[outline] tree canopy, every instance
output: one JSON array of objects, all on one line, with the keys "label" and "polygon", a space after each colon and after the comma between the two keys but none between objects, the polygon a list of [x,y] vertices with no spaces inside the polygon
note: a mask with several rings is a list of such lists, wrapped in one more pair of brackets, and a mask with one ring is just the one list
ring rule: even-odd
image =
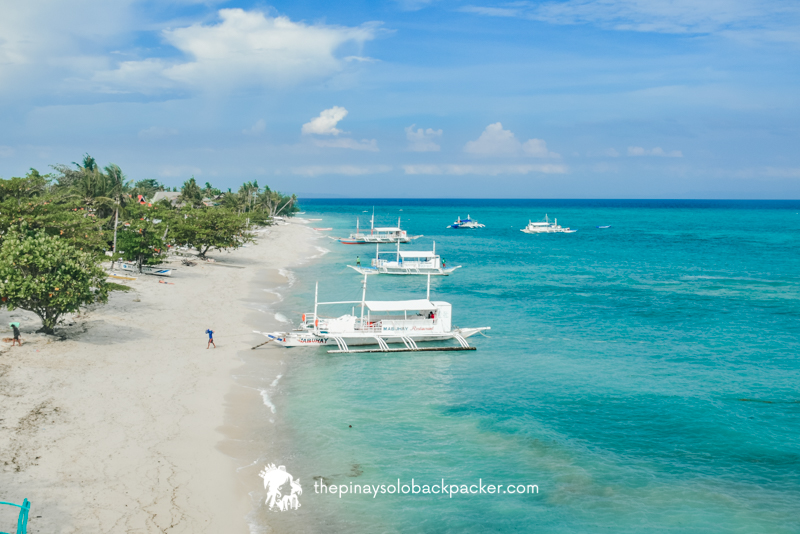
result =
[{"label": "tree canopy", "polygon": [[107,275],[97,263],[97,259],[92,253],[81,251],[60,237],[47,235],[42,229],[32,235],[14,230],[5,235],[0,250],[0,292],[2,303],[10,310],[19,308],[36,313],[42,321],[44,333],[52,334],[63,315],[77,311],[82,307],[97,302],[106,302],[108,295],[105,279]]},{"label": "tree canopy", "polygon": [[0,179],[0,270],[3,274],[0,292],[4,305],[33,311],[41,317],[46,331],[52,332],[60,317],[92,302],[103,302],[107,296],[101,264],[109,251],[115,250],[114,257],[136,262],[140,265],[158,263],[171,245],[186,245],[196,248],[201,258],[212,250],[230,250],[250,241],[249,226],[270,224],[276,215],[289,216],[299,210],[295,195],[284,195],[254,181],[242,184],[234,193],[230,188],[225,193],[207,181],[202,188],[193,176],[184,183],[177,199],[169,198],[153,203],[155,193],[171,189],[155,179],[130,180],[118,165],[111,163],[103,167],[88,153],[78,163],[53,165],[53,174],[42,174],[32,168],[26,176]]},{"label": "tree canopy", "polygon": [[173,234],[173,240],[180,245],[187,245],[197,249],[201,258],[210,250],[215,250],[234,249],[253,239],[247,232],[247,223],[244,216],[224,208],[204,208],[202,209],[187,209],[182,211]]}]

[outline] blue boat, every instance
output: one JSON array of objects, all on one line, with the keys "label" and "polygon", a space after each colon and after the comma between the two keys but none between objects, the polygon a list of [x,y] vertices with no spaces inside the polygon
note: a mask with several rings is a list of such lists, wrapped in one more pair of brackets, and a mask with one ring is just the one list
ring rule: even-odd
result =
[{"label": "blue boat", "polygon": [[461,219],[459,215],[458,219],[453,223],[445,228],[464,229],[468,229],[483,228],[486,226],[471,219],[469,213],[466,219]]}]

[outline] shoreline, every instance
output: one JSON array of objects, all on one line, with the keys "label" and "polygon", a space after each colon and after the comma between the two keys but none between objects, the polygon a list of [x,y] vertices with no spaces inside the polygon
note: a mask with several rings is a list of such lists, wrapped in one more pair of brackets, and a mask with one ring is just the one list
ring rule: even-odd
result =
[{"label": "shoreline", "polygon": [[[111,293],[109,303],[67,320],[72,325],[59,329],[60,339],[32,333],[40,324],[33,314],[19,310],[0,312],[0,321],[22,321],[23,347],[4,345],[0,357],[0,400],[4,405],[0,428],[0,500],[20,502],[27,497],[32,503],[29,532],[103,532],[126,531],[159,532],[247,532],[246,518],[251,504],[245,497],[254,488],[239,476],[240,457],[226,446],[236,435],[236,425],[230,425],[232,412],[246,416],[256,409],[251,395],[242,395],[237,380],[246,366],[244,351],[263,354],[249,349],[265,339],[250,327],[258,321],[263,331],[277,324],[276,317],[254,317],[256,305],[264,302],[263,292],[254,298],[250,289],[256,285],[277,282],[281,272],[308,260],[314,248],[314,232],[299,221],[270,228],[249,246],[235,251],[210,254],[220,263],[178,267],[176,275],[163,280],[143,275],[134,281],[123,281],[132,291]],[[206,350],[205,328],[213,329],[218,348]]]}]

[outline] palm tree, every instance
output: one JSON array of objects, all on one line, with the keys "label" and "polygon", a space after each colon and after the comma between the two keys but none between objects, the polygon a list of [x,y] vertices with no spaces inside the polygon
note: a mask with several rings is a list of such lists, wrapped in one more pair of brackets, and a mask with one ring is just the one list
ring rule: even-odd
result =
[{"label": "palm tree", "polygon": [[[105,167],[106,178],[107,196],[112,202],[115,207],[114,233],[112,250],[116,254],[117,233],[119,213],[121,208],[123,208],[126,202],[129,197],[128,192],[131,182],[127,180],[121,169],[118,165],[112,163]],[[112,270],[114,266],[114,262],[112,259]]]},{"label": "palm tree", "polygon": [[203,194],[201,189],[193,176],[184,183],[181,189],[181,194],[178,201],[190,204],[193,207],[200,207],[203,203]]},{"label": "palm tree", "polygon": [[111,198],[107,196],[108,190],[108,184],[107,177],[96,169],[89,170],[81,170],[73,179],[70,184],[66,197],[76,199],[87,208],[92,210],[108,205],[112,202]]}]

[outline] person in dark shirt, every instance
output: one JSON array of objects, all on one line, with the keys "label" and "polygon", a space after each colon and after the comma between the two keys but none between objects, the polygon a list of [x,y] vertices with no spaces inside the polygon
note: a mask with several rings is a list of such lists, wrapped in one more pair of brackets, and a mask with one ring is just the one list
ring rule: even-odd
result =
[{"label": "person in dark shirt", "polygon": [[13,347],[15,343],[21,346],[20,331],[18,327],[18,323],[11,323],[10,325],[12,329],[13,333],[12,346]]}]

